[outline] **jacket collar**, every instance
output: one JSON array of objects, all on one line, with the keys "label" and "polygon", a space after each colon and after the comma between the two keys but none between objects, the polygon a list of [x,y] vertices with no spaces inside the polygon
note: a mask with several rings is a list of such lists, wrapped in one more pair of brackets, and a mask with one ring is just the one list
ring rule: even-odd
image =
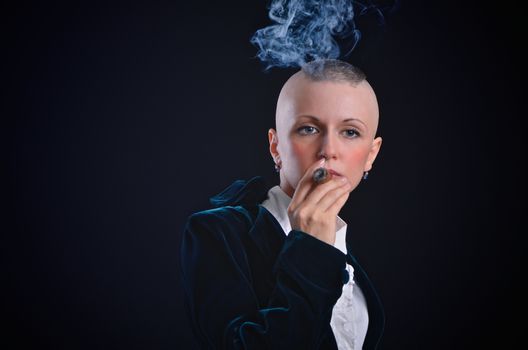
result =
[{"label": "jacket collar", "polygon": [[214,196],[209,199],[210,203],[215,207],[230,206],[254,206],[260,203],[267,198],[267,193],[270,187],[262,176],[255,176],[248,181],[242,180],[237,180],[220,193]]},{"label": "jacket collar", "polygon": [[286,237],[279,223],[271,213],[264,207],[260,205],[266,198],[270,187],[262,176],[255,176],[248,181],[242,180],[237,180],[220,193],[210,198],[210,202],[214,207],[229,206],[243,206],[251,216],[251,220],[252,224],[248,232],[249,237],[255,242],[264,260],[269,264],[273,264],[282,248]]}]

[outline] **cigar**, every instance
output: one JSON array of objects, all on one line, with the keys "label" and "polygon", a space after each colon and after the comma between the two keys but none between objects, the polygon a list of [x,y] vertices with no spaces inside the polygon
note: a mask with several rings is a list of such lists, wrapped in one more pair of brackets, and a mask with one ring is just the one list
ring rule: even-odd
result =
[{"label": "cigar", "polygon": [[314,182],[318,184],[323,183],[329,176],[328,177],[329,174],[325,167],[319,167],[321,168],[317,168],[313,173],[312,177]]}]

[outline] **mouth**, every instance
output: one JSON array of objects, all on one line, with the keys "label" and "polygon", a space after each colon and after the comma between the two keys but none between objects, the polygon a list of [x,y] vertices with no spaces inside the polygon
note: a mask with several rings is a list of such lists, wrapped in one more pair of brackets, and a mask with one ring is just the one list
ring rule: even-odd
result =
[{"label": "mouth", "polygon": [[339,173],[332,169],[327,169],[328,172],[334,176],[343,176],[343,175]]}]

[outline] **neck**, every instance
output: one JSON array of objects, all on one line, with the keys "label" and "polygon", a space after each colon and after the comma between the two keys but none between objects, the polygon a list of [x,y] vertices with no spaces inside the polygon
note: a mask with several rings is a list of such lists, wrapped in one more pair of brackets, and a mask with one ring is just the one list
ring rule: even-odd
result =
[{"label": "neck", "polygon": [[294,195],[295,190],[284,177],[282,171],[280,174],[280,188],[291,198],[293,198],[293,193]]}]

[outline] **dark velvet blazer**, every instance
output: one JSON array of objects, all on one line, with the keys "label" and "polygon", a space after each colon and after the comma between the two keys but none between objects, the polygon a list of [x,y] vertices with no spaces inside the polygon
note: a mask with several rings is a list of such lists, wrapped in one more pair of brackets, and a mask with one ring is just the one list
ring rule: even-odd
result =
[{"label": "dark velvet blazer", "polygon": [[354,268],[355,280],[360,286],[366,298],[370,321],[363,349],[375,349],[378,345],[384,326],[384,315],[380,301],[367,276],[350,252],[346,255],[336,248],[302,231],[293,230],[286,236],[280,225],[269,211],[259,204],[266,199],[269,188],[263,177],[257,176],[248,181],[238,180],[219,194],[211,198],[210,202],[215,208],[193,214],[188,218],[183,235],[181,250],[181,275],[185,293],[185,305],[187,314],[197,341],[203,349],[337,349],[336,341],[330,325],[332,310],[342,292],[343,285],[349,278],[345,265],[348,261]]}]

